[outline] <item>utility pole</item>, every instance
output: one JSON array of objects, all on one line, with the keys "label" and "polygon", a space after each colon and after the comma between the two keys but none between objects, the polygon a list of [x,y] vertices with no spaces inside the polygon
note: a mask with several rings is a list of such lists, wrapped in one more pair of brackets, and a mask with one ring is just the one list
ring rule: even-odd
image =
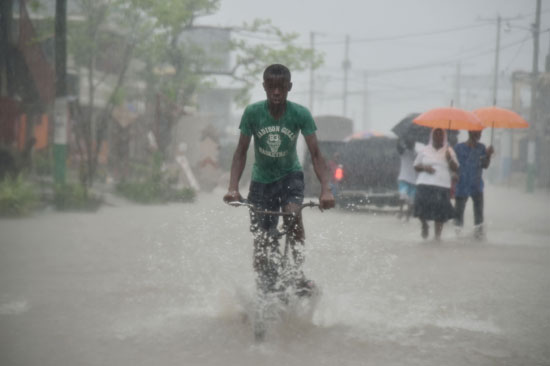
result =
[{"label": "utility pole", "polygon": [[361,130],[366,130],[370,129],[369,123],[368,112],[369,114],[368,103],[368,72],[365,70],[363,73],[363,117],[362,126]]},{"label": "utility pole", "polygon": [[68,113],[66,73],[67,53],[66,47],[67,29],[67,0],[56,0],[55,29],[55,47],[56,95],[54,110],[54,144],[53,148],[54,162],[54,180],[56,184],[64,184],[66,172],[67,138]]},{"label": "utility pole", "polygon": [[540,29],[541,7],[541,0],[536,0],[536,9],[535,22],[533,25],[533,42],[534,46],[533,53],[533,61],[531,77],[531,100],[529,118],[531,126],[530,126],[528,147],[527,162],[527,185],[526,190],[530,193],[534,192],[535,187],[536,155],[536,141],[538,125],[538,121],[536,101],[538,74],[539,41]]},{"label": "utility pole", "polygon": [[499,64],[500,44],[500,40],[501,22],[502,18],[499,14],[497,17],[497,31],[496,38],[495,59],[494,68],[493,91],[493,106],[496,106],[497,100],[498,81],[499,71]]},{"label": "utility pole", "polygon": [[455,104],[456,107],[461,108],[461,62],[459,61],[456,66],[455,85],[455,94],[454,98]]},{"label": "utility pole", "polygon": [[[495,48],[495,55],[493,75],[493,81],[492,106],[496,106],[497,102],[498,92],[499,65],[500,45],[500,41],[501,23],[502,19],[499,13],[497,16],[496,47]],[[491,135],[490,144],[493,145],[494,139],[494,128],[491,128]]]},{"label": "utility pole", "polygon": [[13,34],[12,28],[13,20],[13,1],[0,1],[0,49],[2,49],[0,56],[0,91],[5,90],[8,96],[11,97],[15,94],[14,69]]},{"label": "utility pole", "polygon": [[313,53],[310,65],[309,76],[310,80],[309,81],[309,109],[311,113],[312,115],[313,113],[314,101],[314,70],[313,68],[314,64],[313,55],[314,57],[315,37],[315,32],[310,32],[310,47]]},{"label": "utility pole", "polygon": [[497,102],[498,92],[498,81],[499,71],[500,45],[500,35],[501,31],[502,21],[505,21],[517,19],[517,17],[513,17],[503,18],[499,14],[496,19],[492,18],[486,19],[480,18],[479,21],[487,21],[492,22],[496,20],[496,39],[495,54],[493,74],[492,97],[492,102],[495,106]]},{"label": "utility pole", "polygon": [[342,115],[345,116],[347,115],[347,108],[348,86],[348,75],[351,64],[349,60],[349,47],[350,39],[349,35],[346,35],[345,46],[345,54],[343,63],[344,77],[343,93],[342,97],[343,101],[343,108]]}]

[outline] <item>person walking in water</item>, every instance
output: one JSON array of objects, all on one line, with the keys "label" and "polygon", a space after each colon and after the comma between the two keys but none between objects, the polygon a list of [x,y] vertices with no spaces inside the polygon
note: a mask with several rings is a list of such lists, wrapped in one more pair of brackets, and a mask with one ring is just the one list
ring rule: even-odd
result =
[{"label": "person walking in water", "polygon": [[456,153],[460,167],[455,194],[455,209],[456,213],[455,224],[457,235],[461,234],[464,223],[464,213],[467,200],[470,196],[473,202],[474,222],[475,227],[474,232],[474,237],[479,240],[484,238],[485,232],[483,227],[484,217],[483,213],[484,209],[484,184],[482,176],[483,170],[489,167],[492,155],[495,151],[491,145],[487,149],[484,144],[479,142],[481,135],[481,131],[468,131],[469,136],[467,141],[456,144],[454,149]]},{"label": "person walking in water", "polygon": [[429,230],[428,221],[434,221],[434,239],[437,241],[441,240],[442,229],[445,222],[455,216],[453,207],[450,199],[451,177],[450,171],[457,171],[459,166],[454,150],[448,145],[446,131],[440,128],[436,128],[431,131],[429,144],[420,150],[414,162],[414,169],[419,172],[416,184],[416,193],[414,207],[414,216],[419,218],[421,222],[421,236],[425,239],[429,236]]}]

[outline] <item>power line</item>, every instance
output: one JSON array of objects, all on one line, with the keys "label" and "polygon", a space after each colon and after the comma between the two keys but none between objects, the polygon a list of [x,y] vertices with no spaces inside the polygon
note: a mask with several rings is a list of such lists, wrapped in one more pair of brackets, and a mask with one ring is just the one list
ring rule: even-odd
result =
[{"label": "power line", "polygon": [[414,33],[410,33],[401,35],[381,37],[370,38],[366,38],[353,40],[353,43],[365,43],[382,41],[386,41],[404,39],[435,35],[445,33],[449,33],[453,32],[478,28],[483,26],[487,26],[487,24],[476,24],[472,25],[452,28],[425,32]]},{"label": "power line", "polygon": [[[370,71],[373,75],[377,75],[391,73],[402,72],[407,71],[411,71],[433,67],[438,67],[447,66],[456,63],[457,58],[461,60],[466,60],[482,56],[493,53],[494,49],[472,54],[467,56],[461,55],[456,56],[452,60],[431,62],[431,63],[403,67],[399,67],[387,69],[371,70]],[[526,41],[522,38],[521,40],[511,43],[501,47],[501,50],[509,48],[517,45]]]},{"label": "power line", "polygon": [[514,62],[521,52],[521,51],[526,43],[531,37],[531,35],[527,35],[521,43],[516,52],[516,53],[512,58],[508,64],[504,69],[503,71],[505,72],[508,71],[508,70],[513,62]]},{"label": "power line", "polygon": [[[478,28],[488,26],[488,23],[479,23],[481,24],[476,24],[465,26],[435,30],[423,32],[402,34],[400,35],[386,36],[367,38],[350,39],[350,43],[370,43],[374,42],[398,40],[428,36],[454,32]],[[279,42],[277,39],[262,37],[256,34],[249,34],[253,32],[247,30],[234,28],[233,30],[239,33],[241,36],[275,43]],[[340,45],[346,43],[345,39],[341,40],[318,42],[315,44],[319,45]]]}]

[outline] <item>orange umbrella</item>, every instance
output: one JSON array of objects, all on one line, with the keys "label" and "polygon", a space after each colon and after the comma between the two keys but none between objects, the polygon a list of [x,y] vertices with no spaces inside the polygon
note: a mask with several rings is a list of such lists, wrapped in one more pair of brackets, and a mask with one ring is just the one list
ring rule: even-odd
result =
[{"label": "orange umbrella", "polygon": [[478,109],[473,112],[481,121],[486,127],[499,128],[525,128],[530,127],[526,120],[522,118],[519,114],[511,110],[493,106]]},{"label": "orange umbrella", "polygon": [[[486,127],[499,128],[526,128],[530,125],[520,115],[515,112],[511,110],[493,106],[491,107],[486,107],[478,109],[473,112],[481,121]],[[491,145],[493,141],[493,129],[491,135]]]},{"label": "orange umbrella", "polygon": [[414,119],[413,122],[419,125],[435,128],[439,128],[453,130],[481,130],[485,127],[476,115],[471,112],[461,109],[453,107],[443,107],[429,110],[423,113]]}]

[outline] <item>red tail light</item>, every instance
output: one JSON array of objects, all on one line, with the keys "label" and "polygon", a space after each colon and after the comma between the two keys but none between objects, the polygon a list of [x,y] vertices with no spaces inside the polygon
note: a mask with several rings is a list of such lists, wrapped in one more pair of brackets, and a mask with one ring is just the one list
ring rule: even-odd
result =
[{"label": "red tail light", "polygon": [[340,164],[336,169],[334,174],[334,178],[336,181],[340,181],[342,180],[344,176],[343,168]]}]

